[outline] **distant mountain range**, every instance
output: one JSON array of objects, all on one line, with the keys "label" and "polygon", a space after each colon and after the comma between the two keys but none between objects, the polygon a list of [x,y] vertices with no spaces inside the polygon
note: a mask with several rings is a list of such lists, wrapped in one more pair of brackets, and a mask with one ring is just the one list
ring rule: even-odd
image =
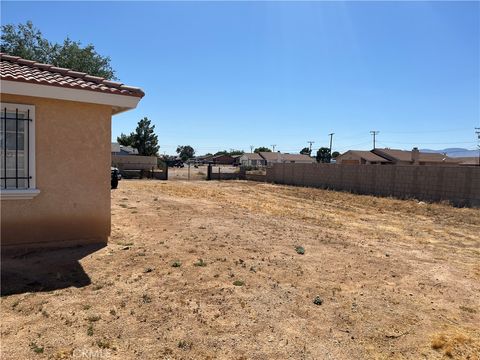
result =
[{"label": "distant mountain range", "polygon": [[479,152],[477,151],[479,150],[470,150],[463,148],[447,148],[445,149],[440,150],[424,149],[420,149],[420,152],[433,153],[442,153],[442,154],[446,153],[447,156],[452,157],[478,157]]}]

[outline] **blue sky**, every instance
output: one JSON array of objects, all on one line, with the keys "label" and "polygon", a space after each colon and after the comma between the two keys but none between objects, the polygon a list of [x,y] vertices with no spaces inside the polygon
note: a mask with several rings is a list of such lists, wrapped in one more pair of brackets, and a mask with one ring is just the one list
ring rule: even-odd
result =
[{"label": "blue sky", "polygon": [[160,140],[160,152],[173,153],[177,145],[190,144],[201,154],[231,148],[249,151],[250,146],[277,145],[276,150],[298,152],[310,140],[315,141],[313,147],[328,146],[329,132],[334,132],[333,150],[369,149],[373,146],[369,130],[379,130],[377,146],[410,149],[414,146],[438,149],[449,147],[476,148],[474,128],[480,125],[480,4],[476,2],[175,2],[2,2],[1,24],[32,21],[50,41],[61,41],[66,37],[95,45],[100,54],[109,55],[121,81],[145,89],[146,95],[137,109],[114,117],[112,127],[112,137],[134,130],[137,120],[145,116],[153,120]]}]

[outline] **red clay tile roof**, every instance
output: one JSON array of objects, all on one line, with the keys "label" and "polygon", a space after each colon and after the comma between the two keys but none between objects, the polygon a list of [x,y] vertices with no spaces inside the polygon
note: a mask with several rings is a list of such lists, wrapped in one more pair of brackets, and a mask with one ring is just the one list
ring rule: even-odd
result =
[{"label": "red clay tile roof", "polygon": [[52,65],[44,64],[14,56],[8,55],[4,53],[0,53],[0,76],[1,80],[25,82],[35,84],[94,91],[113,94],[140,97],[144,97],[144,92],[139,88],[124,85],[123,83],[107,80],[101,77],[92,76],[82,72],[73,71],[69,69],[56,67]]}]

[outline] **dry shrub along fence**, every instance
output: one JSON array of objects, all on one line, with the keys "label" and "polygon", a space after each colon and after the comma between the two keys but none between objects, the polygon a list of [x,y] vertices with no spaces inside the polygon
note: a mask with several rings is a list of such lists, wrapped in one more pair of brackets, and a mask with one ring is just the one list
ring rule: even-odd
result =
[{"label": "dry shrub along fence", "polygon": [[329,164],[302,164],[284,163],[282,164],[274,164],[267,168],[266,181],[281,184],[314,187],[348,191],[355,193],[397,197],[402,199],[411,198],[428,201],[448,201],[457,206],[465,206],[480,207],[480,167],[442,166],[422,166],[408,165],[404,166],[394,165],[351,165]]},{"label": "dry shrub along fence", "polygon": [[265,182],[266,178],[265,169],[259,170],[250,171],[243,167],[215,166],[211,166],[207,173],[207,180],[248,180],[252,181]]}]

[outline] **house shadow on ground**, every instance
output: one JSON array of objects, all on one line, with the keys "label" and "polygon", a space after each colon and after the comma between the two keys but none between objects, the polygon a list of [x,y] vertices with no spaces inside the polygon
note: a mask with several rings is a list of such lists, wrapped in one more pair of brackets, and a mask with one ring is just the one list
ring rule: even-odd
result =
[{"label": "house shadow on ground", "polygon": [[43,292],[67,288],[73,286],[78,288],[92,284],[90,279],[79,262],[79,260],[105,246],[105,244],[94,244],[92,245],[80,246],[69,248],[39,250],[21,254],[17,253],[15,254],[2,251],[1,258],[1,296],[31,292]]}]

